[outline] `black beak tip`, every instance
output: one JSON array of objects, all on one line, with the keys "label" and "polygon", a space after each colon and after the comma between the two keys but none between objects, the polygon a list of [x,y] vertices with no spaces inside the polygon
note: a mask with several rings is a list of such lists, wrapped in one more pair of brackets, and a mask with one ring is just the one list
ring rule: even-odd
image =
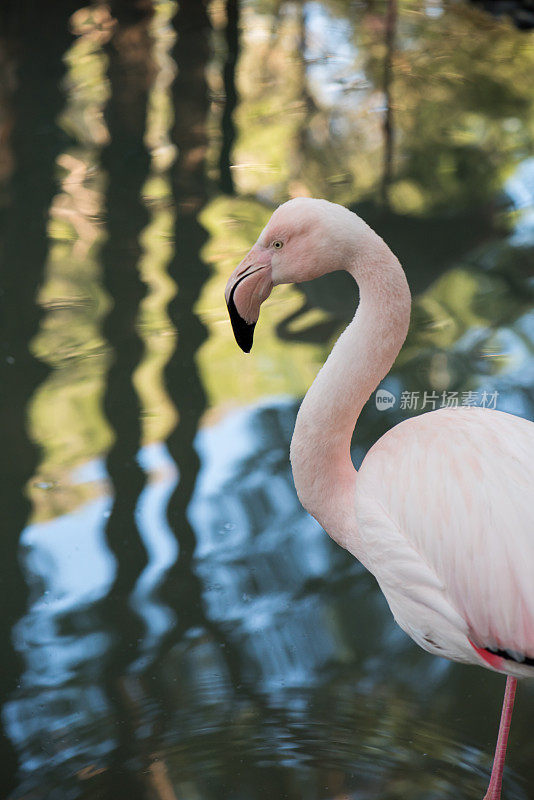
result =
[{"label": "black beak tip", "polygon": [[228,310],[235,339],[240,348],[246,353],[250,352],[253,342],[253,336],[256,323],[247,323],[238,313],[233,300],[233,292],[228,301]]}]

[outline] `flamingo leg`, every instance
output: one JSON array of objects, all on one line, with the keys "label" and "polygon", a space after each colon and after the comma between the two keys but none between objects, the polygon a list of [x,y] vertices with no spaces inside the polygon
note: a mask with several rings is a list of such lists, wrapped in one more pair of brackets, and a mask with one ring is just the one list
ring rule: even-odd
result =
[{"label": "flamingo leg", "polygon": [[501,796],[501,789],[508,737],[509,733],[517,683],[517,679],[509,675],[507,678],[502,711],[496,748],[490,781],[488,790],[483,800],[500,800]]}]

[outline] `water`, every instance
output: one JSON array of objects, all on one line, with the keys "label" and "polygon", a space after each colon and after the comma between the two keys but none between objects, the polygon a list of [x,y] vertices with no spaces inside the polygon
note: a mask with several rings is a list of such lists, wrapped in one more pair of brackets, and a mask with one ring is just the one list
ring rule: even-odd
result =
[{"label": "water", "polygon": [[[449,402],[487,404],[533,419],[534,331],[532,268],[534,245],[534,48],[532,35],[466,4],[403,3],[387,29],[384,2],[188,1],[81,6],[74,0],[34,6],[8,5],[1,12],[0,164],[2,231],[2,465],[0,750],[1,796],[15,800],[275,798],[340,800],[482,798],[488,778],[504,681],[497,675],[436,659],[418,650],[395,625],[373,579],[304,513],[294,492],[287,455],[297,405],[358,301],[353,287],[338,275],[308,285],[278,289],[264,306],[252,356],[244,357],[234,344],[223,301],[224,282],[278,203],[295,194],[323,196],[356,209],[386,238],[404,263],[414,295],[413,323],[406,345],[383,387],[396,401],[382,410],[371,397],[353,439],[356,464],[379,436],[404,417]],[[504,798],[533,798],[532,687],[521,684],[512,732]]]}]

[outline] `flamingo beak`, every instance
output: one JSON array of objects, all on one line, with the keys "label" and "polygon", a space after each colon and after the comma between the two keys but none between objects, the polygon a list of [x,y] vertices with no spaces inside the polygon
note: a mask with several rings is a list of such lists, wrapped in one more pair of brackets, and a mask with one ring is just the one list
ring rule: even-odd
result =
[{"label": "flamingo beak", "polygon": [[254,329],[259,316],[261,303],[270,295],[273,287],[271,267],[271,261],[272,253],[268,249],[255,244],[229,278],[225,292],[225,297],[234,334],[237,343],[245,353],[251,352]]}]

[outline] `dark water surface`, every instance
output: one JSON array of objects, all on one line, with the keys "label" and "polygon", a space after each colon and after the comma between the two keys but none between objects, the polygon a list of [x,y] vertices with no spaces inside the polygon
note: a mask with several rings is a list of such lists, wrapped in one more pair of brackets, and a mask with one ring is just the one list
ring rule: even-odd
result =
[{"label": "dark water surface", "polygon": [[[227,277],[279,202],[296,195],[322,196],[354,208],[386,238],[405,265],[415,299],[410,337],[384,386],[396,401],[383,411],[371,397],[353,438],[356,464],[376,438],[405,416],[450,402],[486,404],[532,419],[534,415],[534,36],[465,3],[420,0],[385,5],[383,0],[291,2],[282,0],[150,0],[81,6],[74,0],[4,2],[0,11],[1,415],[0,653],[1,798],[29,799],[268,800],[481,800],[488,780],[504,683],[499,676],[423,654],[395,625],[372,577],[333,543],[298,504],[287,453],[298,403],[357,303],[354,288],[341,276],[275,291],[263,310],[253,355],[245,358],[234,344],[222,298]],[[503,799],[534,799],[534,687],[520,684]]]}]

